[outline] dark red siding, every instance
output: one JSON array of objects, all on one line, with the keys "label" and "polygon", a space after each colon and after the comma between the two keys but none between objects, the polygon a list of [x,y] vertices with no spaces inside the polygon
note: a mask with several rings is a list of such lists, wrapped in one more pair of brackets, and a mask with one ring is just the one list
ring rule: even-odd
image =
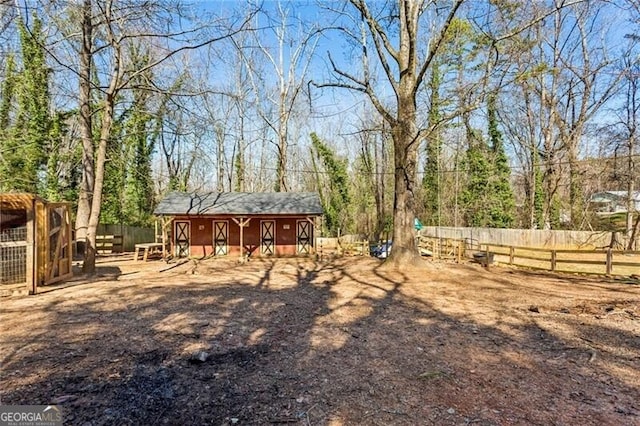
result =
[{"label": "dark red siding", "polygon": [[[243,231],[243,244],[246,252],[253,256],[262,256],[261,249],[261,221],[275,221],[275,256],[297,256],[297,220],[307,220],[306,217],[288,217],[284,218],[264,217],[253,217]],[[218,217],[186,216],[173,218],[176,220],[187,220],[191,222],[190,243],[191,241],[190,255],[194,257],[200,257],[212,255],[214,251],[213,236],[213,224],[214,220],[228,221],[228,256],[240,256],[240,226],[230,217]],[[312,231],[311,240],[313,245],[314,236]]]}]

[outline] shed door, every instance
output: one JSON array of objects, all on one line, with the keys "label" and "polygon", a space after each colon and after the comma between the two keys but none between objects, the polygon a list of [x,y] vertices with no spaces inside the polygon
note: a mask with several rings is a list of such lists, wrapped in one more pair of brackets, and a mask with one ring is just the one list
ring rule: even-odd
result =
[{"label": "shed door", "polygon": [[310,254],[311,250],[311,223],[307,220],[297,220],[297,254]]},{"label": "shed door", "polygon": [[261,255],[275,255],[275,221],[261,221]]},{"label": "shed door", "polygon": [[177,257],[188,257],[190,253],[190,222],[186,221],[176,221],[175,224],[175,253]]},{"label": "shed door", "polygon": [[228,254],[228,221],[213,221],[214,237],[214,256],[223,256]]}]

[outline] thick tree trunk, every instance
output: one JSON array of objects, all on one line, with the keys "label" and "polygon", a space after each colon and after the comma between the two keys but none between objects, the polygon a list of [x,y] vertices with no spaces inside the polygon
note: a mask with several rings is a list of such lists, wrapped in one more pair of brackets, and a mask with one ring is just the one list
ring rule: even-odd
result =
[{"label": "thick tree trunk", "polygon": [[93,25],[91,19],[92,4],[90,0],[84,0],[83,9],[82,34],[82,43],[80,55],[79,97],[80,107],[80,129],[83,148],[82,159],[82,180],[80,188],[75,228],[78,251],[84,254],[85,243],[92,199],[94,179],[94,152],[92,130],[91,99],[91,67],[92,45],[92,33]]},{"label": "thick tree trunk", "polygon": [[401,92],[399,101],[398,116],[398,121],[392,128],[392,134],[394,146],[395,186],[395,193],[393,213],[394,224],[393,231],[393,246],[388,262],[394,265],[417,263],[420,259],[415,239],[414,225],[416,202],[416,178],[417,148],[416,109],[414,101],[410,94]]},{"label": "thick tree trunk", "polygon": [[111,130],[114,104],[114,99],[112,95],[107,94],[102,122],[102,126],[96,161],[96,168],[93,199],[91,205],[91,212],[87,229],[86,250],[83,265],[83,272],[91,274],[95,272],[96,250],[96,234],[100,216],[104,182],[106,157],[107,146]]},{"label": "thick tree trunk", "polygon": [[[95,175],[89,220],[87,230],[86,250],[83,265],[83,272],[90,274],[95,273],[96,251],[96,233],[100,218],[105,172],[107,146],[110,140],[116,99],[124,73],[124,57],[120,47],[119,42],[111,31],[107,31],[107,37],[114,51],[113,62],[109,85],[104,95],[99,144],[95,161]],[[108,0],[105,7],[105,17],[110,23],[112,2]]]},{"label": "thick tree trunk", "polygon": [[382,237],[385,226],[385,173],[387,169],[386,140],[386,131],[383,129],[381,140],[379,156],[378,155],[378,148],[377,144],[374,145],[375,161],[376,172],[374,176],[374,187],[376,207],[376,215],[377,219],[375,235],[375,240],[379,241]]}]

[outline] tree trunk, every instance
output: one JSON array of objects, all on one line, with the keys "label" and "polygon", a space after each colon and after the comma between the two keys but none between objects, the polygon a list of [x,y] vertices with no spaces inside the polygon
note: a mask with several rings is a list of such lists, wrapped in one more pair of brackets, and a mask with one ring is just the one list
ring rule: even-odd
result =
[{"label": "tree trunk", "polygon": [[397,265],[416,263],[420,258],[415,239],[414,223],[415,215],[415,203],[417,151],[418,144],[415,139],[417,135],[416,124],[416,105],[408,90],[403,93],[401,88],[399,99],[397,123],[392,127],[392,134],[394,146],[395,184],[395,192],[393,214],[394,223],[393,232],[393,244],[391,253],[388,259],[389,263]]},{"label": "tree trunk", "polygon": [[222,128],[222,125],[217,124],[215,130],[217,142],[217,192],[224,192],[224,135],[225,129]]},{"label": "tree trunk", "polygon": [[384,126],[381,133],[380,154],[378,158],[378,147],[377,142],[374,146],[376,174],[374,176],[374,187],[376,206],[377,223],[376,228],[375,240],[378,241],[381,239],[385,226],[385,173],[387,169],[386,132]]},{"label": "tree trunk", "polygon": [[93,199],[92,199],[90,216],[87,231],[86,247],[85,256],[83,264],[83,272],[91,274],[95,272],[96,250],[96,234],[100,216],[103,191],[105,172],[106,154],[108,141],[111,131],[115,98],[111,94],[107,94],[103,114],[102,125],[96,160],[96,167]]},{"label": "tree trunk", "polygon": [[[97,154],[95,162],[95,175],[89,220],[87,230],[86,250],[83,265],[83,272],[90,274],[95,273],[96,249],[96,233],[100,218],[105,174],[106,153],[111,134],[115,104],[125,70],[123,65],[124,57],[119,42],[111,31],[107,31],[107,37],[114,51],[113,56],[113,67],[111,71],[109,86],[105,89],[100,134]],[[111,15],[112,1],[107,1],[105,7],[105,17],[107,22],[111,22]]]},{"label": "tree trunk", "polygon": [[570,194],[569,194],[571,209],[571,217],[572,229],[577,230],[581,230],[584,222],[584,198],[582,182],[578,161],[576,153],[577,148],[574,144],[570,144],[568,156],[569,158],[569,178]]},{"label": "tree trunk", "polygon": [[82,180],[80,188],[75,228],[78,251],[84,253],[85,243],[92,199],[94,179],[94,151],[92,131],[91,98],[91,78],[92,34],[93,25],[91,19],[92,5],[91,0],[84,0],[83,7],[82,36],[82,43],[80,55],[79,86],[80,120],[80,129],[83,148],[82,157]]},{"label": "tree trunk", "polygon": [[278,145],[278,158],[277,175],[276,192],[287,192],[288,190],[286,184],[286,175],[287,153],[287,131],[286,126],[279,126]]}]

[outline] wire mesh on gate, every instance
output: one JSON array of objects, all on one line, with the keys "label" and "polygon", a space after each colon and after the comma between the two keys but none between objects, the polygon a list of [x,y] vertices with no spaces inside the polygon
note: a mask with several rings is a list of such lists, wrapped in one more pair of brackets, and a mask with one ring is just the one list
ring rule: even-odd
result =
[{"label": "wire mesh on gate", "polygon": [[3,229],[0,233],[0,284],[14,284],[26,282],[27,260],[27,231],[26,227],[18,227]]},{"label": "wire mesh on gate", "polygon": [[27,246],[0,246],[0,284],[14,284],[27,282],[26,281]]}]

